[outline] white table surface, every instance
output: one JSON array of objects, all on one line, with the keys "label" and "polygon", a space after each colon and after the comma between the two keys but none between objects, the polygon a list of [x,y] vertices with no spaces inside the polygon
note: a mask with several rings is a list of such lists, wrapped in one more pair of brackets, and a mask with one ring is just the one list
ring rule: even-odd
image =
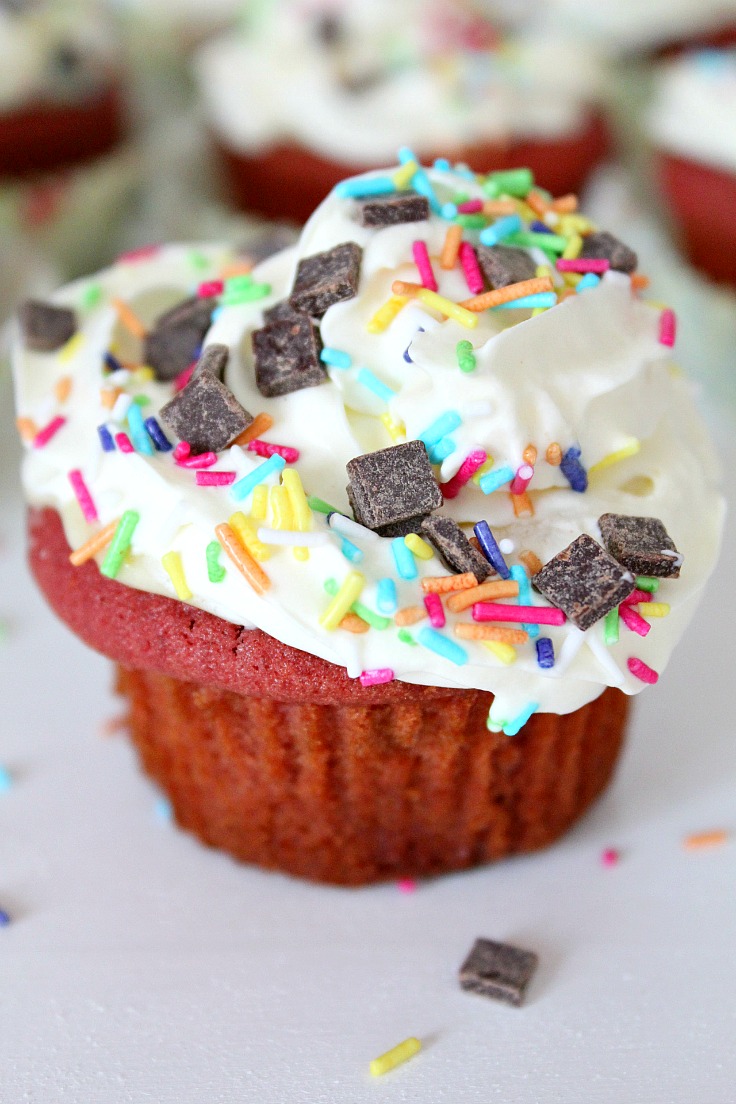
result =
[{"label": "white table surface", "polygon": [[[418,1104],[732,1104],[736,1096],[736,842],[708,852],[686,853],[681,839],[691,832],[723,827],[736,834],[733,643],[734,637],[733,518],[720,569],[694,624],[658,686],[640,695],[624,760],[611,788],[590,814],[560,843],[546,853],[423,884],[410,896],[391,885],[356,891],[319,887],[249,869],[206,849],[156,814],[156,791],[140,774],[124,737],[103,735],[104,723],[117,713],[107,661],[89,652],[46,610],[25,569],[16,461],[6,381],[0,385],[0,538],[0,617],[9,627],[0,651],[0,761],[15,775],[11,791],[0,794],[0,904],[13,918],[0,932],[0,1100],[5,1104],[189,1104],[412,1101]],[[523,1008],[516,1010],[459,990],[457,969],[478,934],[537,950],[541,961]],[[411,1034],[423,1039],[423,1053],[384,1078],[371,1079],[367,1062]],[[605,869],[599,855],[609,845],[621,849],[621,863]],[[736,460],[726,427],[720,434],[726,462]]]}]

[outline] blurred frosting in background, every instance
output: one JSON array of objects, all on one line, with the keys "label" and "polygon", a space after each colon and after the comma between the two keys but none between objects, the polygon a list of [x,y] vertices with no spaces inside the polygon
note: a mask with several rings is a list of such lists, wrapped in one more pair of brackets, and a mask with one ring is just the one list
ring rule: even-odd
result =
[{"label": "blurred frosting in background", "polygon": [[736,173],[736,48],[722,51],[706,50],[684,55],[662,65],[654,78],[654,95],[648,118],[648,130],[654,145],[658,148]]}]

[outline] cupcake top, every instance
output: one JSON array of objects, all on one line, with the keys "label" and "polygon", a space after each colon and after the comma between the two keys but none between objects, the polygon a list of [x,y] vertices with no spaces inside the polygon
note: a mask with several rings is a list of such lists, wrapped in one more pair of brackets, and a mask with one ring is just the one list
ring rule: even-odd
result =
[{"label": "cupcake top", "polygon": [[99,4],[92,0],[11,0],[0,5],[0,111],[8,111],[36,102],[61,103],[91,96],[107,76],[116,56],[114,34]]},{"label": "cupcake top", "polygon": [[581,52],[552,33],[504,37],[469,4],[450,4],[445,0],[410,0],[398,6],[388,0],[358,0],[349,4],[294,0],[259,5],[240,31],[207,44],[196,58],[196,69],[206,112],[215,131],[235,150],[253,151],[293,141],[343,163],[386,163],[407,136],[421,153],[460,147],[469,143],[569,135],[579,129],[592,100],[597,99],[600,69],[590,52]]},{"label": "cupcake top", "polygon": [[30,503],[59,510],[77,563],[97,550],[102,573],[128,586],[172,596],[338,664],[365,683],[397,678],[413,683],[486,689],[495,693],[489,724],[513,733],[534,710],[568,713],[613,684],[631,695],[656,679],[685,628],[716,557],[722,513],[714,460],[687,383],[672,364],[673,313],[643,300],[632,250],[579,215],[573,196],[552,200],[523,169],[479,177],[445,163],[425,171],[405,149],[399,167],[342,182],[304,227],[299,243],[246,272],[227,248],[171,246],[128,256],[94,279],[75,282],[46,302],[25,305],[15,355],[19,427],[27,445],[23,478]]},{"label": "cupcake top", "polygon": [[655,145],[661,149],[736,174],[736,49],[699,51],[679,58],[660,67],[655,80],[654,96],[648,119],[649,133]]}]

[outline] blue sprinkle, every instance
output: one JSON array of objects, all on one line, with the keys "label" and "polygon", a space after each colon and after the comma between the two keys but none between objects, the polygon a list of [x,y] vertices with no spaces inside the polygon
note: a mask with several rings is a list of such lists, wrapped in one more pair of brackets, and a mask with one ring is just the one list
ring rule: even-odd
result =
[{"label": "blue sprinkle", "polygon": [[428,427],[423,432],[418,435],[418,439],[423,442],[425,446],[428,450],[434,446],[444,437],[453,431],[461,425],[462,419],[459,413],[453,410],[449,410],[442,414]]},{"label": "blue sprinkle", "polygon": [[405,164],[413,160],[419,166],[412,177],[411,184],[416,192],[428,199],[431,210],[437,215],[441,215],[441,205],[438,200],[428,176],[422,167],[419,160],[410,148],[402,147],[398,153],[399,164]]},{"label": "blue sprinkle", "polygon": [[211,322],[214,323],[222,314],[225,308],[224,306],[218,306],[213,309],[211,316]]},{"label": "blue sprinkle", "polygon": [[430,464],[441,464],[444,459],[450,455],[456,450],[456,442],[449,436],[445,436],[434,446],[429,451]]},{"label": "blue sprinkle", "polygon": [[456,163],[454,167],[456,174],[465,179],[476,182],[477,174],[465,164],[461,163]]},{"label": "blue sprinkle", "polygon": [[506,735],[511,736],[516,736],[521,729],[539,707],[539,702],[530,702],[516,717],[503,725],[503,730]]},{"label": "blue sprinkle", "polygon": [[13,779],[11,774],[5,766],[0,765],[0,793],[4,793],[10,790],[13,785]]},{"label": "blue sprinkle", "polygon": [[451,164],[449,160],[445,158],[437,158],[434,162],[434,168],[438,171],[448,172],[451,171]]},{"label": "blue sprinkle", "polygon": [[371,371],[365,368],[360,368],[356,376],[356,381],[364,386],[379,398],[388,403],[397,393],[389,387],[375,376]]},{"label": "blue sprinkle", "polygon": [[98,434],[103,451],[110,452],[115,451],[115,444],[111,434],[105,425],[99,425],[97,429]]},{"label": "blue sprinkle", "polygon": [[106,352],[104,356],[104,365],[112,372],[123,370],[123,365],[112,353]]},{"label": "blue sprinkle", "polygon": [[347,537],[341,537],[341,552],[350,562],[355,563],[362,561],[364,555],[363,550],[354,544],[353,544]]},{"label": "blue sprinkle", "polygon": [[511,234],[521,230],[522,228],[522,223],[520,215],[516,214],[503,217],[490,226],[485,228],[480,232],[479,239],[482,244],[488,246],[494,246]]},{"label": "blue sprinkle", "polygon": [[241,479],[232,486],[230,493],[232,498],[239,502],[252,492],[254,488],[271,475],[280,473],[287,464],[281,456],[274,454],[257,467],[253,472]]},{"label": "blue sprinkle", "polygon": [[529,230],[540,233],[554,233],[547,224],[540,220],[536,220],[529,224]]},{"label": "blue sprinkle", "polygon": [[128,409],[127,418],[131,440],[136,450],[140,453],[146,455],[154,455],[154,448],[145,426],[142,412],[140,406],[134,401]]},{"label": "blue sprinkle", "polygon": [[479,486],[483,493],[487,495],[492,493],[505,484],[511,482],[516,474],[510,466],[503,466],[484,473],[479,480]]},{"label": "blue sprinkle", "polygon": [[418,642],[425,647],[459,666],[466,664],[468,660],[468,654],[466,650],[454,641],[433,628],[424,627],[417,634]]},{"label": "blue sprinkle", "polygon": [[596,273],[588,272],[582,276],[581,280],[577,283],[576,288],[577,293],[584,291],[596,286],[601,282],[600,277]]},{"label": "blue sprinkle", "polygon": [[441,210],[441,217],[447,220],[451,220],[455,219],[458,213],[458,209],[456,204],[448,202],[443,204]]},{"label": "blue sprinkle", "polygon": [[172,820],[173,816],[173,809],[170,801],[165,796],[159,796],[156,800],[154,806],[154,813],[159,820],[167,822]]},{"label": "blue sprinkle", "polygon": [[350,354],[344,351],[324,346],[320,354],[320,360],[324,363],[330,366],[341,369],[347,369],[351,367],[352,361]]},{"label": "blue sprinkle", "polygon": [[[529,606],[533,605],[532,592],[529,578],[521,565],[514,565],[510,570],[512,579],[518,583],[519,590],[518,601],[520,605]],[[528,633],[529,637],[533,639],[539,636],[540,628],[538,624],[522,623],[522,628]]]},{"label": "blue sprinkle", "polygon": [[416,333],[405,349],[403,356],[404,361],[408,363],[414,363],[412,359],[409,354],[409,350],[412,343],[417,334],[424,333],[425,331],[423,327],[419,327]]},{"label": "blue sprinkle", "polygon": [[4,910],[0,908],[0,926],[4,927],[10,924],[11,918],[9,914]]},{"label": "blue sprinkle", "polygon": [[553,667],[555,662],[553,641],[548,637],[540,637],[536,642],[536,649],[538,666],[543,669],[549,669]]},{"label": "blue sprinkle", "polygon": [[152,416],[145,419],[145,425],[148,432],[153,441],[155,448],[161,452],[167,452],[171,450],[173,446],[164,433],[160,425],[155,417]]},{"label": "blue sprinkle", "polygon": [[579,493],[587,491],[588,481],[587,471],[580,462],[581,450],[576,447],[571,447],[564,453],[559,466],[563,474],[568,481],[572,490]]},{"label": "blue sprinkle", "polygon": [[490,562],[501,578],[506,580],[511,577],[511,573],[487,522],[483,520],[474,525],[474,533],[486,558]]},{"label": "blue sprinkle", "polygon": [[499,304],[491,308],[493,311],[502,310],[546,308],[555,306],[557,302],[557,298],[555,292],[543,292],[526,296],[505,303]]},{"label": "blue sprinkle", "polygon": [[397,189],[393,180],[389,177],[379,177],[369,178],[352,178],[343,180],[334,187],[334,194],[341,198],[358,198],[396,193]]},{"label": "blue sprinkle", "polygon": [[403,537],[397,537],[391,541],[391,548],[393,557],[397,572],[401,578],[408,580],[412,580],[418,577],[418,573],[415,559],[411,551],[406,545]]},{"label": "blue sprinkle", "polygon": [[379,580],[378,585],[376,605],[379,611],[384,614],[391,614],[395,613],[398,607],[398,597],[396,585],[393,579],[387,577]]}]

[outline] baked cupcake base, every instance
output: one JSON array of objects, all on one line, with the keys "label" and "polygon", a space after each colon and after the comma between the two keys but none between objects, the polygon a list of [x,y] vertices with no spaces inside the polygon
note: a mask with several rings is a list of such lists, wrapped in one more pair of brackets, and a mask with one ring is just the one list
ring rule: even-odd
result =
[{"label": "baked cupcake base", "polygon": [[91,646],[118,661],[118,689],[128,699],[130,733],[145,769],[170,797],[178,823],[206,843],[263,867],[334,884],[359,885],[384,879],[439,874],[545,846],[560,836],[585,810],[609,781],[622,744],[628,699],[613,688],[571,715],[535,714],[516,737],[489,732],[485,723],[493,696],[485,692],[417,686],[395,682],[365,689],[338,667],[279,643],[258,630],[245,630],[181,602],[133,589],[102,577],[93,561],[74,569],[60,519],[53,510],[35,510],[29,516],[30,562],[37,581],[56,613]]},{"label": "baked cupcake base", "polygon": [[692,263],[716,281],[736,285],[736,174],[731,173],[661,151],[657,156],[657,174],[669,209],[680,232],[684,247]]},{"label": "baked cupcake base", "polygon": [[[294,143],[281,144],[254,155],[234,150],[216,136],[215,145],[221,161],[232,201],[242,210],[256,211],[270,218],[290,219],[299,223],[304,223],[333,187],[344,178],[366,171],[375,166],[334,161]],[[527,140],[502,143],[479,143],[456,150],[452,157],[469,165],[478,171],[499,170],[521,166],[529,167],[540,185],[557,195],[579,191],[590,173],[606,156],[610,147],[610,133],[603,115],[591,114],[583,128],[570,136],[551,140]],[[432,162],[435,155],[422,154],[423,160]]]}]

